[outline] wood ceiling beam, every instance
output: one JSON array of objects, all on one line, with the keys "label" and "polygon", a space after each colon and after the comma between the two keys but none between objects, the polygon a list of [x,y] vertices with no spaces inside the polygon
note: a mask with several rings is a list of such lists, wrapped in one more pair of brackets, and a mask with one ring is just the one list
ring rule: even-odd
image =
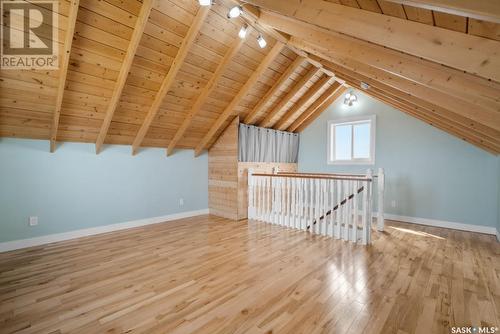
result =
[{"label": "wood ceiling beam", "polygon": [[303,96],[299,98],[295,104],[285,113],[274,127],[276,129],[281,130],[285,130],[289,122],[295,120],[299,111],[306,105],[307,105],[314,96],[322,89],[327,85],[332,78],[326,75],[324,75],[306,91]]},{"label": "wood ceiling beam", "polygon": [[[422,93],[420,87],[411,83],[406,82],[401,78],[397,77],[387,78],[384,73],[372,67],[349,60],[339,62],[325,54],[318,52],[316,56],[311,54],[311,57],[315,58],[334,70],[339,70],[343,71],[348,70],[358,76],[365,78],[367,83],[376,82],[385,86],[387,90],[391,90],[402,96],[406,99],[417,101],[416,103],[433,111],[442,117],[449,120],[459,120],[475,131],[496,140],[500,140],[500,132],[498,129],[500,126],[500,121],[494,121],[500,118],[500,113],[492,114],[488,114],[478,113],[479,108],[472,106],[472,115],[475,119],[470,118],[471,114],[461,114],[454,108],[450,110],[450,105],[455,106],[455,101],[446,105],[437,104],[432,100],[434,92],[430,91],[426,93]],[[474,112],[481,116],[482,123],[477,121]],[[491,117],[491,122],[483,121],[487,119]]]},{"label": "wood ceiling beam", "polygon": [[[245,0],[245,2],[255,5],[261,8],[276,12],[303,22],[311,22],[320,27],[403,52],[451,67],[489,79],[500,82],[500,42],[484,38],[394,17],[328,2],[323,0],[276,0],[272,1],[260,0]],[[260,23],[265,23],[265,12],[261,10]]]},{"label": "wood ceiling beam", "polygon": [[114,113],[118,104],[136,53],[140,41],[147,23],[151,9],[153,4],[153,0],[143,0],[143,3],[135,24],[133,33],[120,69],[115,86],[112,93],[100,131],[95,144],[96,154],[99,154],[101,150],[111,123]]},{"label": "wood ceiling beam", "polygon": [[277,41],[273,47],[264,58],[259,65],[236,95],[218,118],[215,123],[197,146],[195,149],[195,156],[199,156],[204,149],[209,147],[211,141],[227,120],[234,112],[234,110],[241,101],[244,98],[257,82],[260,77],[267,68],[284,47],[283,43]]},{"label": "wood ceiling beam", "polygon": [[[382,82],[387,85],[418,98],[426,100],[431,103],[442,108],[450,110],[454,113],[470,120],[474,123],[476,127],[493,128],[496,132],[500,134],[500,112],[488,109],[483,109],[476,105],[462,101],[456,98],[442,93],[408,80],[399,76],[393,75],[372,66],[347,58],[331,57],[324,52],[315,47],[309,47],[303,42],[304,47],[322,58],[325,58],[352,70]],[[311,58],[316,58],[312,54]]]},{"label": "wood ceiling beam", "polygon": [[[360,72],[369,77],[383,78],[385,83],[399,89],[403,87],[406,94],[410,94],[428,101],[442,109],[453,110],[453,113],[458,115],[465,119],[474,126],[492,134],[494,137],[498,135],[498,128],[500,128],[500,113],[496,110],[479,108],[477,104],[464,101],[435,90],[402,77],[396,74],[392,74],[378,68],[376,62],[372,67],[356,59],[365,60],[364,58],[359,59],[358,54],[349,49],[349,52],[343,51],[342,43],[337,43],[334,37],[328,32],[321,31],[322,37],[317,39],[315,38],[318,28],[314,28],[314,26],[281,16],[272,14],[278,19],[270,23],[274,27],[285,30],[292,33],[291,43],[309,52],[355,71]],[[499,101],[498,92],[494,100]],[[311,55],[310,59],[315,59]],[[301,35],[296,37],[294,34]],[[482,82],[487,80],[480,79]],[[314,41],[314,47],[311,46]],[[307,38],[307,42],[303,41]]]},{"label": "wood ceiling beam", "polygon": [[347,87],[341,84],[335,91],[332,95],[325,100],[323,100],[313,112],[309,114],[307,118],[303,120],[303,121],[295,130],[295,132],[301,132],[315,120],[330,106],[346,91]]},{"label": "wood ceiling beam", "polygon": [[431,10],[442,12],[455,15],[464,16],[490,22],[500,23],[500,2],[495,0],[416,0],[385,0],[390,2]]},{"label": "wood ceiling beam", "polygon": [[189,49],[193,43],[210,10],[210,6],[200,6],[196,15],[191,24],[187,33],[182,42],[166,76],[163,81],[157,94],[156,95],[143,123],[140,128],[132,144],[132,154],[135,155],[143,140],[160,107],[163,100],[167,94],[175,80],[175,78],[183,63],[188,53]]},{"label": "wood ceiling beam", "polygon": [[348,69],[332,64],[337,74],[349,84],[355,87],[359,87],[361,82],[367,82],[372,86],[365,92],[380,92],[380,94],[398,101],[406,106],[409,106],[414,110],[412,115],[420,119],[425,116],[424,121],[441,129],[446,129],[447,132],[467,141],[489,152],[496,152],[500,151],[500,143],[498,137],[490,137],[478,132],[475,128],[470,128],[466,122],[457,116],[449,115],[445,115],[450,118],[443,117],[441,111],[436,109],[425,101],[417,99],[401,92],[375,80],[361,75]]},{"label": "wood ceiling beam", "polygon": [[[379,87],[376,83],[368,90],[362,91],[369,95],[397,109],[426,123],[474,145],[490,153],[497,154],[500,150],[500,144],[494,144],[471,132],[467,127],[460,123],[453,121],[444,121],[432,111],[394,94],[394,92],[386,89],[382,83]],[[346,82],[354,87],[359,87],[360,83],[365,78],[360,79],[356,77],[356,73],[351,73],[347,74],[338,72]]]},{"label": "wood ceiling beam", "polygon": [[455,137],[457,137],[492,154],[498,154],[498,150],[499,149],[484,143],[481,139],[469,136],[467,130],[462,127],[451,124],[447,124],[442,122],[437,118],[422,111],[420,107],[399,100],[395,97],[388,96],[388,95],[375,89],[372,91],[366,91],[367,95],[368,95],[405,113],[441,130]]},{"label": "wood ceiling beam", "polygon": [[312,79],[316,74],[320,72],[320,68],[312,66],[312,68],[297,82],[295,84],[290,90],[278,103],[272,110],[268,112],[264,120],[259,123],[259,126],[264,127],[269,127],[273,126],[276,121],[275,118],[280,112],[293,98],[299,91],[301,89],[306,85],[308,81]]},{"label": "wood ceiling beam", "polygon": [[[483,79],[473,75],[449,68],[412,56],[329,31],[300,21],[275,14],[262,14],[262,21],[273,27],[284,31],[292,35],[290,44],[303,49],[304,45],[297,43],[303,40],[310,45],[315,45],[327,51],[329,55],[341,59],[349,59],[364,63],[395,76],[401,77],[430,89],[455,97],[455,103],[462,101],[469,103],[468,107],[459,103],[459,108],[465,109],[466,112],[477,106],[495,112],[500,112],[500,98],[498,92],[500,88],[500,84]],[[474,104],[473,108],[469,106]]]},{"label": "wood ceiling beam", "polygon": [[60,74],[57,91],[55,111],[53,115],[50,138],[50,152],[54,152],[56,148],[56,144],[58,128],[65,88],[70,56],[73,38],[77,17],[79,5],[79,0],[71,0],[68,18],[68,24],[65,37],[64,46],[59,72]]},{"label": "wood ceiling beam", "polygon": [[297,56],[297,57],[288,67],[282,74],[280,77],[266,93],[244,119],[244,124],[254,124],[254,122],[265,106],[274,95],[290,77],[305,60],[306,58],[301,56]]},{"label": "wood ceiling beam", "polygon": [[342,85],[339,82],[335,81],[328,89],[305,110],[285,131],[294,132],[314,113],[323,103],[331,98],[339,90]]},{"label": "wood ceiling beam", "polygon": [[[229,49],[224,56],[224,57],[217,67],[214,73],[209,81],[203,89],[191,108],[191,109],[183,122],[176,132],[173,138],[170,142],[167,149],[167,154],[168,156],[172,154],[177,144],[191,124],[193,119],[201,109],[206,100],[213,91],[222,75],[238,52],[246,40],[237,37]],[[251,33],[250,26],[247,31],[247,35]]]}]

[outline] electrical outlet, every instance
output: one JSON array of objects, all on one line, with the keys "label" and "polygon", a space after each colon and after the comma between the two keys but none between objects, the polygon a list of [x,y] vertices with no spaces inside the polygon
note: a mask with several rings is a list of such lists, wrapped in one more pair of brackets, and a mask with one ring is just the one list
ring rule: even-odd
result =
[{"label": "electrical outlet", "polygon": [[179,200],[179,206],[183,206],[184,204],[184,200],[185,199],[181,198]]},{"label": "electrical outlet", "polygon": [[38,217],[36,216],[30,216],[29,219],[29,226],[34,226],[38,225]]},{"label": "electrical outlet", "polygon": [[396,208],[396,200],[392,200],[391,202],[391,206],[392,208]]}]

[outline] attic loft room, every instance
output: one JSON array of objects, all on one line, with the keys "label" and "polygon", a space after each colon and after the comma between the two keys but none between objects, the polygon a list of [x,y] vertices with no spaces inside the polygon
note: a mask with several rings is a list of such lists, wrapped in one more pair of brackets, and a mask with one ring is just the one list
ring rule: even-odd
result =
[{"label": "attic loft room", "polygon": [[0,136],[0,334],[9,333],[252,333],[343,333],[355,334],[500,333],[500,0],[301,0],[5,0],[1,3]]}]

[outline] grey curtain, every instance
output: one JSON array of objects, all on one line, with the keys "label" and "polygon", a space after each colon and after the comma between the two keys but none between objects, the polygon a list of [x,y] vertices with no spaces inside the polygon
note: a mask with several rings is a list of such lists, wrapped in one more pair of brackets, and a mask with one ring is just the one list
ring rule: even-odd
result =
[{"label": "grey curtain", "polygon": [[240,124],[239,129],[239,161],[244,162],[273,162],[296,163],[298,160],[299,138],[299,134],[253,126],[244,124]]}]

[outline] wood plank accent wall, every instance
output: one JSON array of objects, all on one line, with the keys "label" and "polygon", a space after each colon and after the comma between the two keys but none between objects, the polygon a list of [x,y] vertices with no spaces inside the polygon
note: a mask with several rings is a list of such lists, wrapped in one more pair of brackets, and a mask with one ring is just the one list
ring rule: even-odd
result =
[{"label": "wood plank accent wall", "polygon": [[273,171],[273,168],[277,167],[282,171],[288,171],[293,172],[297,171],[297,164],[293,163],[273,163],[251,162],[238,162],[238,139],[239,117],[235,117],[234,119],[209,150],[208,154],[209,182],[209,208],[210,214],[235,220],[238,220],[247,218],[247,190],[248,168],[252,168],[257,172],[267,173]]},{"label": "wood plank accent wall", "polygon": [[210,149],[208,158],[209,210],[211,214],[218,216],[236,220],[238,216],[238,197],[237,193],[238,183],[238,177],[237,173],[238,165],[238,133],[239,117],[235,117],[233,121],[229,125]]}]

